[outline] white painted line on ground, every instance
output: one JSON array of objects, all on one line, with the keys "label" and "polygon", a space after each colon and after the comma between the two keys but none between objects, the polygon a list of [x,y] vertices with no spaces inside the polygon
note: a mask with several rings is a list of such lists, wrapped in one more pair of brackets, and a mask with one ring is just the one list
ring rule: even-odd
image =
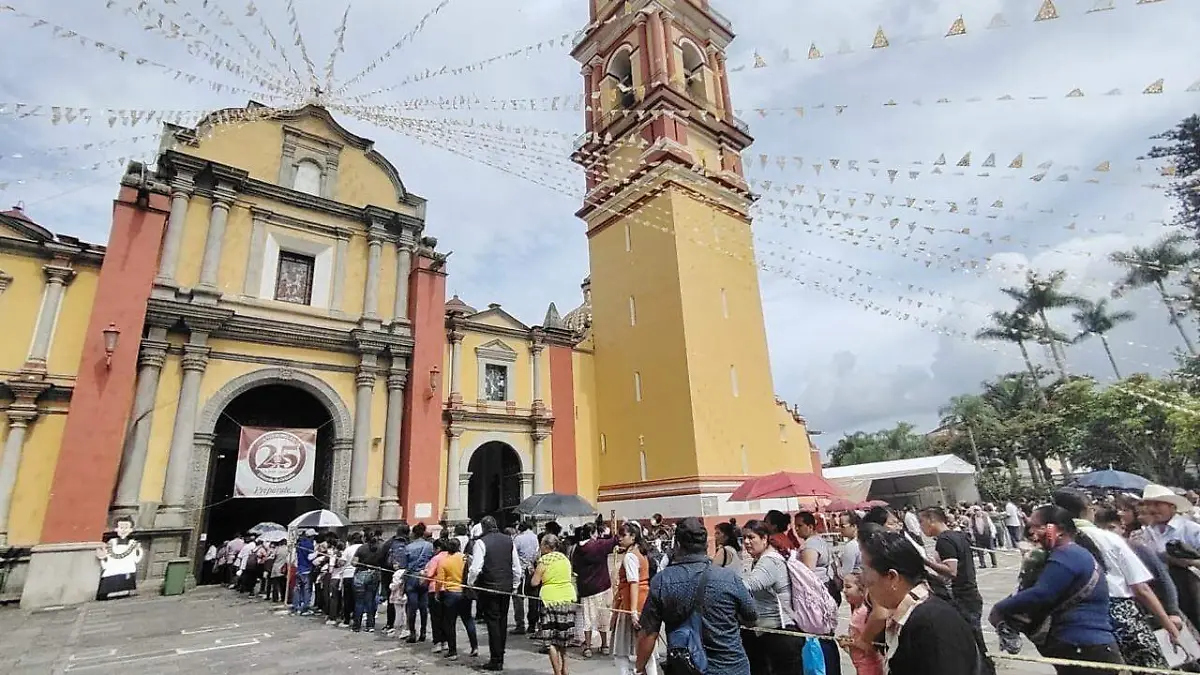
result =
[{"label": "white painted line on ground", "polygon": [[236,623],[216,626],[209,626],[193,629],[183,629],[179,632],[183,635],[188,635],[199,634],[232,629],[240,627],[240,624]]},{"label": "white painted line on ground", "polygon": [[178,655],[186,655],[227,649],[240,647],[251,646],[261,644],[259,640],[255,639],[247,642],[224,645],[225,644],[210,647],[187,649],[176,649],[175,652]]},{"label": "white painted line on ground", "polygon": [[90,660],[113,657],[117,655],[118,651],[117,649],[109,649],[101,651],[97,651],[94,653],[73,654],[69,656],[69,661],[79,661]]},{"label": "white painted line on ground", "polygon": [[380,656],[400,651],[404,648],[398,647],[395,648],[389,649],[376,652],[374,656]]}]

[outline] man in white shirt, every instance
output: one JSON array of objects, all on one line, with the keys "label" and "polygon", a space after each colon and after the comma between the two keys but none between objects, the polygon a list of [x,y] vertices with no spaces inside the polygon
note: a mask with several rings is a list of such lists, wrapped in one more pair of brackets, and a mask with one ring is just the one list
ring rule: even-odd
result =
[{"label": "man in white shirt", "polygon": [[1021,539],[1021,528],[1023,520],[1023,515],[1019,507],[1010,500],[1006,503],[1004,508],[1005,516],[1004,522],[1009,538],[1009,543],[1012,548],[1016,548]]},{"label": "man in white shirt", "polygon": [[1093,514],[1082,494],[1075,490],[1063,489],[1054,493],[1054,503],[1070,513],[1081,533],[1093,542],[1103,555],[1105,562],[1105,578],[1109,594],[1109,613],[1114,635],[1127,665],[1147,667],[1166,668],[1167,663],[1150,626],[1138,605],[1147,610],[1168,633],[1175,644],[1179,642],[1179,626],[1167,613],[1149,585],[1154,576],[1137,556],[1123,537],[1113,532],[1097,527],[1089,519]]},{"label": "man in white shirt", "polygon": [[905,530],[909,533],[910,537],[919,544],[923,544],[922,531],[919,518],[912,506],[907,506],[905,509],[903,520]]},{"label": "man in white shirt", "polygon": [[1167,544],[1175,540],[1200,552],[1200,525],[1187,516],[1191,504],[1183,497],[1177,495],[1169,488],[1159,485],[1151,484],[1144,487],[1141,505],[1152,521],[1143,531],[1156,552],[1165,556],[1169,566],[1169,573],[1177,588],[1180,608],[1186,617],[1196,625],[1200,622],[1200,582],[1195,574],[1200,574],[1200,559],[1182,559],[1167,554]]},{"label": "man in white shirt", "polygon": [[[532,577],[539,553],[539,543],[532,521],[526,520],[518,524],[519,534],[513,538],[521,566],[522,578],[520,594],[513,599],[514,635],[526,634],[526,624],[530,632],[534,632],[540,613],[540,604],[535,598],[537,588],[532,586]],[[528,602],[528,614],[526,615],[525,606]]]}]

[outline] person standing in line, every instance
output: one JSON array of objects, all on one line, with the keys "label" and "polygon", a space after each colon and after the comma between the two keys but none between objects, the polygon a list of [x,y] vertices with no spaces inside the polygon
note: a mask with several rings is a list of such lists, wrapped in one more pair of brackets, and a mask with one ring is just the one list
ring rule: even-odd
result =
[{"label": "person standing in line", "polygon": [[298,540],[295,549],[296,569],[295,586],[292,597],[291,613],[305,615],[309,614],[312,598],[312,560],[315,549],[314,542],[305,531]]},{"label": "person standing in line", "polygon": [[1009,539],[1010,547],[1016,548],[1021,539],[1021,528],[1024,520],[1023,515],[1019,507],[1012,500],[1008,500],[1004,507],[1004,523]]},{"label": "person standing in line", "polygon": [[366,541],[358,547],[351,559],[354,571],[353,582],[355,601],[352,630],[355,632],[364,631],[368,633],[374,632],[376,619],[379,587],[379,571],[374,563],[381,557],[381,544],[374,531],[366,533]]},{"label": "person standing in line", "polygon": [[789,556],[793,550],[799,549],[802,544],[791,528],[792,520],[789,515],[777,510],[771,510],[766,513],[764,517],[765,522],[769,525],[772,531],[771,544],[779,553],[785,557]]},{"label": "person standing in line", "polygon": [[[702,646],[708,661],[707,672],[716,675],[750,675],[750,667],[741,637],[741,628],[755,625],[757,618],[755,603],[734,568],[721,568],[713,566],[708,558],[708,535],[701,519],[690,517],[682,519],[676,526],[672,564],[653,577],[641,620],[634,671],[636,675],[644,675],[650,668],[656,668],[654,654],[660,635],[666,635],[682,627],[696,612],[700,613]],[[695,605],[697,590],[706,573],[707,577],[702,595],[703,605],[702,610]]]},{"label": "person standing in line", "polygon": [[611,536],[599,536],[592,523],[581,527],[581,537],[570,558],[572,568],[577,580],[579,600],[582,609],[583,653],[585,658],[593,657],[592,640],[594,632],[599,632],[601,654],[607,654],[609,649],[609,628],[612,603],[612,581],[608,561],[618,542],[618,538]]},{"label": "person standing in line", "polygon": [[924,544],[921,525],[919,517],[915,509],[911,504],[904,507],[903,523],[904,529],[915,542],[920,545]]},{"label": "person standing in line", "polygon": [[445,619],[441,593],[443,586],[439,580],[441,565],[449,555],[449,539],[438,539],[432,543],[435,553],[426,566],[422,574],[428,582],[429,613],[432,636],[432,653],[439,654],[447,647],[444,631]]},{"label": "person standing in line", "polygon": [[[412,528],[410,541],[406,548],[407,566],[406,577],[406,614],[408,637],[405,641],[410,644],[425,641],[427,636],[427,626],[429,619],[429,579],[424,576],[424,571],[435,553],[432,543],[425,539],[426,527],[423,521]],[[417,618],[419,614],[420,620],[419,635],[417,631]]]},{"label": "person standing in line", "polygon": [[226,546],[225,571],[226,575],[222,582],[231,588],[233,588],[238,578],[238,568],[240,557],[240,553],[245,544],[244,534],[238,534],[235,538],[229,541]]},{"label": "person standing in line", "polygon": [[[862,563],[861,559],[860,544],[858,540],[858,531],[861,518],[856,511],[848,511],[838,515],[838,527],[844,542],[840,556],[839,569],[843,579],[852,574],[860,574]],[[858,588],[861,588],[861,580]]]},{"label": "person standing in line", "polygon": [[[525,635],[527,624],[529,632],[535,631],[538,618],[538,602],[535,596],[536,590],[531,582],[539,553],[539,542],[531,521],[523,519],[518,526],[519,534],[513,538],[523,573],[521,587],[512,602],[514,624],[513,635]],[[526,603],[528,603],[528,611],[526,614]]]},{"label": "person standing in line", "polygon": [[381,587],[387,595],[386,620],[384,632],[389,635],[394,635],[397,615],[397,603],[393,601],[392,583],[398,570],[402,575],[407,568],[407,548],[410,529],[408,525],[402,522],[397,527],[395,535],[388,540],[384,547],[385,553],[385,563],[381,565],[384,569],[381,573]]},{"label": "person standing in line", "polygon": [[214,541],[207,548],[204,557],[201,576],[200,585],[208,585],[212,583],[213,575],[218,557],[219,548]]},{"label": "person standing in line", "polygon": [[[790,618],[781,608],[791,606],[791,588],[787,562],[770,543],[771,530],[764,521],[749,520],[742,531],[746,548],[754,560],[753,568],[741,578],[756,605],[757,620],[754,628],[778,631],[795,627]],[[804,641],[783,633],[748,630],[741,634],[749,660],[751,675],[768,675],[803,672],[802,648]],[[831,673],[838,670],[830,668]]]},{"label": "person standing in line", "polygon": [[[614,602],[614,610],[610,619],[610,631],[612,635],[612,655],[620,673],[627,675],[634,673],[637,656],[637,635],[640,628],[640,615],[649,593],[649,583],[653,573],[651,557],[653,553],[647,546],[640,523],[631,520],[625,522],[620,531],[619,544],[622,562],[618,568],[618,582]],[[657,662],[650,664],[650,673],[657,672]]]},{"label": "person standing in line", "polygon": [[983,659],[984,673],[995,672],[987,653],[981,626],[983,603],[976,581],[976,572],[970,543],[965,533],[950,528],[945,511],[939,507],[930,507],[922,510],[920,516],[922,528],[926,535],[934,539],[936,557],[926,559],[927,567],[950,581],[951,603],[957,608],[969,625],[979,648],[979,652]]},{"label": "person standing in line", "polygon": [[273,555],[271,560],[270,579],[270,601],[276,603],[281,603],[286,601],[287,570],[289,557],[289,551],[286,541],[279,541],[272,544]]},{"label": "person standing in line", "polygon": [[986,549],[989,552],[993,568],[998,567],[997,558],[995,551],[996,529],[987,512],[977,505],[969,508],[970,532],[975,542],[979,569],[986,569],[984,553]]},{"label": "person standing in line", "polygon": [[715,525],[713,529],[713,538],[715,545],[715,552],[712,558],[713,563],[720,567],[740,567],[742,562],[740,546],[740,538],[734,525],[729,522],[722,522]]},{"label": "person standing in line", "polygon": [[435,546],[442,545],[445,549],[443,558],[437,566],[435,581],[438,589],[438,603],[441,607],[443,624],[439,632],[445,643],[445,657],[452,662],[458,659],[457,642],[457,624],[461,621],[466,631],[469,643],[471,657],[478,657],[478,642],[475,625],[469,615],[469,601],[465,598],[462,585],[466,573],[465,566],[466,559],[459,549],[457,539],[451,537],[435,542]]},{"label": "person standing in line", "polygon": [[468,585],[478,588],[478,610],[487,627],[489,647],[489,660],[483,667],[484,671],[503,671],[507,632],[507,619],[511,594],[516,592],[522,580],[522,573],[519,556],[512,538],[500,532],[495,517],[486,516],[479,522],[483,534],[475,540],[468,577]]},{"label": "person standing in line", "polygon": [[362,532],[354,532],[347,538],[347,543],[340,556],[342,563],[340,577],[342,616],[344,627],[351,628],[357,600],[354,587],[355,568],[353,562],[357,552],[364,540]]},{"label": "person standing in line", "polygon": [[539,545],[539,556],[532,579],[532,585],[539,588],[544,614],[536,637],[546,643],[554,675],[568,675],[568,662],[566,650],[575,634],[574,607],[577,597],[569,558],[557,550],[559,543],[555,535],[545,535]]}]

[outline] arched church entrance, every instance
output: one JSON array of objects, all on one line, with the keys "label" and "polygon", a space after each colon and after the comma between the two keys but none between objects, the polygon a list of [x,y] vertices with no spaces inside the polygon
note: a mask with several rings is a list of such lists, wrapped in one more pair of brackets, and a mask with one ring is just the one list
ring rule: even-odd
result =
[{"label": "arched church entrance", "polygon": [[515,508],[521,503],[521,460],[516,450],[506,443],[499,441],[490,441],[478,447],[471,457],[468,468],[469,473],[467,516],[474,521],[489,515],[493,516],[502,527],[515,523],[517,519]]},{"label": "arched church entrance", "polygon": [[[213,429],[214,437],[208,470],[203,529],[209,542],[217,545],[262,522],[274,522],[285,526],[299,514],[313,509],[328,508],[331,498],[333,479],[333,446],[335,431],[331,413],[317,397],[305,389],[287,384],[263,384],[240,393],[221,410]],[[312,496],[278,497],[257,498],[235,497],[235,479],[241,430],[243,426],[265,428],[292,428],[317,429],[316,458]]]}]

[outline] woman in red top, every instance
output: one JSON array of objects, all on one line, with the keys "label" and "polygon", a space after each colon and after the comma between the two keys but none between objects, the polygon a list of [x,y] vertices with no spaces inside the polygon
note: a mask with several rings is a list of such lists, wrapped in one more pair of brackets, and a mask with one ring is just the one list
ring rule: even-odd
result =
[{"label": "woman in red top", "polygon": [[[651,558],[644,541],[642,527],[635,521],[627,521],[620,530],[619,545],[621,553],[621,563],[618,569],[618,581],[611,620],[612,652],[618,669],[623,675],[635,673],[637,633],[640,627],[640,613],[649,594],[649,582],[651,574]],[[657,675],[656,659],[650,659],[645,675]]]}]

